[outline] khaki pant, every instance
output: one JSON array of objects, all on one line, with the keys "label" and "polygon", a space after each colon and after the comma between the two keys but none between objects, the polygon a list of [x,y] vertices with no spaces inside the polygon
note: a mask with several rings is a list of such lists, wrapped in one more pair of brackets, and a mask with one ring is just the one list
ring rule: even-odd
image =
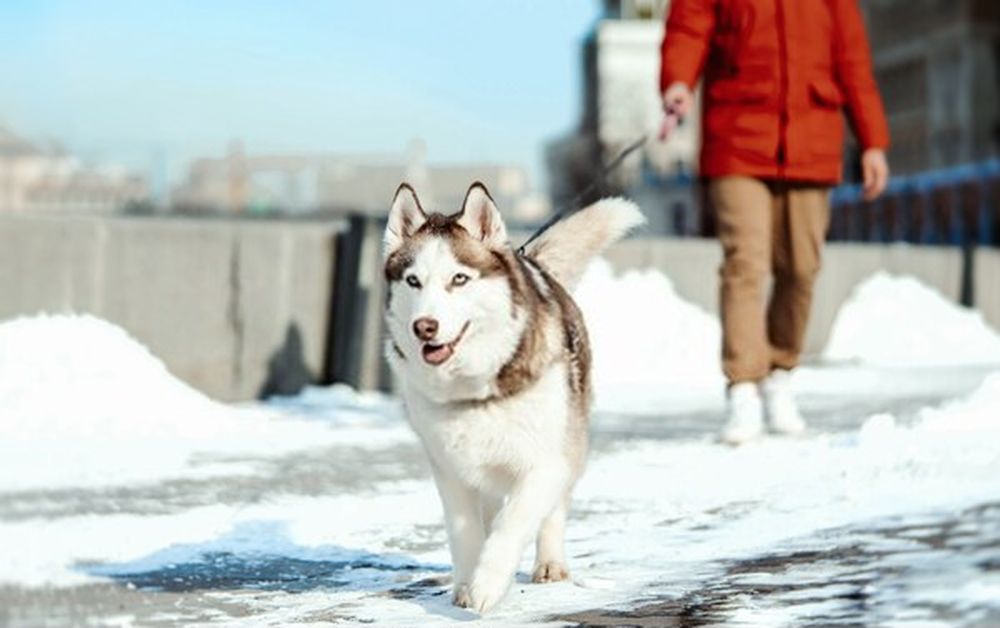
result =
[{"label": "khaki pant", "polygon": [[[821,250],[829,220],[829,187],[819,185],[759,180],[751,177],[728,176],[711,179],[708,184],[709,202],[716,215],[718,234],[725,254],[721,270],[721,314],[723,330],[723,369],[730,383],[761,380],[776,368],[788,369],[797,365],[802,349],[812,298],[814,280],[819,269]],[[775,280],[768,299],[768,279]]]}]

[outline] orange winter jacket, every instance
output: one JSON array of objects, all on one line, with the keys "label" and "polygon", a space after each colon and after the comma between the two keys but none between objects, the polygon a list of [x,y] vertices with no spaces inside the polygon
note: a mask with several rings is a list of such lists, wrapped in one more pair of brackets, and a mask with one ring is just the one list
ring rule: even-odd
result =
[{"label": "orange winter jacket", "polygon": [[870,52],[857,0],[672,0],[662,47],[661,92],[676,80],[693,87],[704,72],[701,172],[705,177],[738,174],[769,178],[835,183],[841,179],[843,124],[841,110],[845,108],[862,148],[887,148],[889,139],[883,107],[872,72]]}]

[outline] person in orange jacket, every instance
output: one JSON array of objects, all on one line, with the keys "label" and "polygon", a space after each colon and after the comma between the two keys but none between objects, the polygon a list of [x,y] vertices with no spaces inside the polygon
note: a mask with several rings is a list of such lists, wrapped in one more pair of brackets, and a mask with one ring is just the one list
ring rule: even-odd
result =
[{"label": "person in orange jacket", "polygon": [[[721,269],[721,312],[723,331],[723,368],[728,381],[728,421],[722,432],[723,441],[736,445],[762,435],[767,421],[774,432],[796,434],[806,429],[790,389],[789,370],[797,365],[802,348],[822,246],[829,221],[829,189],[841,180],[844,109],[862,147],[863,196],[871,201],[885,189],[889,173],[885,152],[889,142],[888,126],[873,73],[869,47],[857,0],[672,0],[662,47],[660,87],[668,120],[679,120],[692,109],[696,81],[703,76],[703,106],[700,175],[706,179],[709,204],[714,212],[725,257]],[[773,286],[768,299],[767,280],[773,277]]]}]

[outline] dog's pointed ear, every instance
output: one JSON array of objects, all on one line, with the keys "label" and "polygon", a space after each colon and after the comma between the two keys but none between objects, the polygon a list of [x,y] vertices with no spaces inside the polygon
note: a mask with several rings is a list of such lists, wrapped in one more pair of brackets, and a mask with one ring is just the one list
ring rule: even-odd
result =
[{"label": "dog's pointed ear", "polygon": [[465,198],[458,222],[463,227],[475,238],[492,248],[502,248],[508,244],[508,237],[505,225],[498,209],[484,184],[477,181],[470,186]]},{"label": "dog's pointed ear", "polygon": [[383,240],[385,258],[390,255],[401,247],[406,239],[412,236],[426,220],[426,215],[413,188],[406,183],[402,183],[397,190],[389,214]]}]

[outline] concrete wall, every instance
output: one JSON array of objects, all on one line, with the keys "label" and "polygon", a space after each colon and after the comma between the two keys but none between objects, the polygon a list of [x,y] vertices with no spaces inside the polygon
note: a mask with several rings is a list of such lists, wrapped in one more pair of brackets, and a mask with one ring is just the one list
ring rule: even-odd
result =
[{"label": "concrete wall", "polygon": [[977,308],[981,310],[987,322],[995,328],[1000,329],[1000,249],[978,249],[973,262],[975,271],[973,290],[974,298]]},{"label": "concrete wall", "polygon": [[[0,217],[0,319],[41,312],[89,312],[122,326],[165,362],[174,374],[217,399],[249,400],[267,392],[289,391],[320,376],[326,355],[336,235],[344,225],[329,223],[138,218],[27,217],[5,216]],[[913,275],[955,301],[959,298],[962,272],[961,252],[954,248],[841,244],[828,245],[815,296],[812,323],[807,335],[807,354],[821,352],[837,312],[858,283],[879,270]],[[641,238],[619,243],[606,254],[617,270],[656,268],[670,277],[682,297],[714,313],[718,307],[718,270],[722,253],[716,240]],[[388,375],[381,358],[381,226],[372,220],[364,226],[357,286],[368,294],[363,303],[349,295],[358,311],[350,331],[358,337],[359,384],[367,389],[387,385]],[[977,305],[991,324],[1000,328],[1000,250],[978,250],[975,259],[974,293]]]},{"label": "concrete wall", "polygon": [[191,219],[3,216],[0,220],[0,319],[43,312],[89,312],[122,326],[162,359],[175,375],[216,398],[227,400],[253,399],[265,389],[280,390],[292,380],[317,377],[325,355],[327,315],[332,279],[334,237],[339,225],[315,223],[215,221]]},{"label": "concrete wall", "polygon": [[[809,355],[822,352],[838,310],[857,284],[879,270],[915,276],[957,302],[960,294],[962,265],[960,251],[954,248],[832,243],[825,248],[823,267],[817,282],[811,323],[807,333],[806,351]],[[718,269],[722,258],[721,247],[716,240],[691,239],[673,240],[658,238],[640,238],[619,243],[608,252],[607,257],[618,271],[637,268],[655,268],[666,274],[673,282],[680,296],[712,312],[718,312]],[[991,308],[992,315],[1000,319],[1000,303],[990,302],[986,294],[991,289],[983,285],[975,291],[982,299],[981,307]],[[981,282],[988,274],[985,261],[977,276]],[[996,251],[991,251],[994,257],[984,254],[982,259],[996,260]],[[994,279],[991,292],[996,295],[998,281]],[[999,266],[992,276],[998,277]],[[1000,296],[994,296],[994,301],[1000,301]]]},{"label": "concrete wall", "polygon": [[654,268],[668,276],[681,297],[712,312],[718,312],[718,269],[722,259],[721,247],[716,240],[692,239],[636,238],[618,243],[604,255],[617,272],[633,269]]},{"label": "concrete wall", "polygon": [[[817,282],[812,318],[806,340],[807,358],[821,353],[828,339],[836,314],[858,284],[879,270],[914,276],[957,303],[961,294],[962,252],[952,247],[832,243],[825,246],[823,267]],[[680,296],[713,313],[718,312],[718,269],[722,259],[721,247],[715,239],[635,238],[618,243],[604,255],[619,273],[634,269],[658,269],[670,278]],[[360,383],[364,386],[392,388],[391,377],[380,360],[382,328],[381,315],[384,293],[374,290],[364,308],[366,312]],[[977,260],[975,293],[977,297],[976,307],[1000,330],[1000,250],[981,251]],[[365,244],[362,254],[360,283],[371,289],[371,281],[381,281],[381,258],[377,253],[380,247],[381,227],[368,224],[364,232]],[[529,234],[514,232],[511,240],[516,243],[523,241]],[[363,268],[374,268],[366,274]]]}]

